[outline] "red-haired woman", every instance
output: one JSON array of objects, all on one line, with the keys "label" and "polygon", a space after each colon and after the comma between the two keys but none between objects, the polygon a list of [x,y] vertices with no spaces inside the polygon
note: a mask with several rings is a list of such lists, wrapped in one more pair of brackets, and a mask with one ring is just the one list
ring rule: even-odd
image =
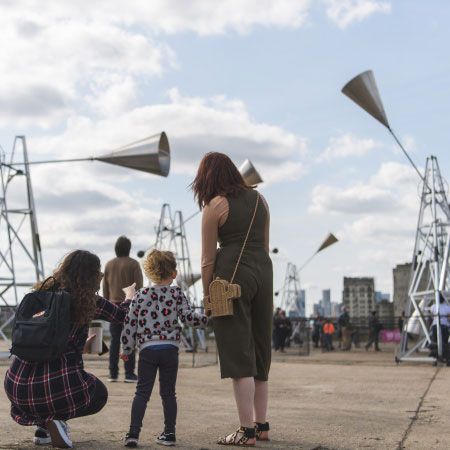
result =
[{"label": "red-haired woman", "polygon": [[208,296],[208,287],[214,276],[230,281],[254,213],[254,220],[234,281],[241,286],[242,296],[234,302],[234,312],[233,316],[215,317],[213,323],[219,355],[222,378],[232,378],[240,425],[237,431],[219,439],[218,444],[229,445],[250,446],[255,445],[257,439],[268,440],[269,425],[266,417],[268,397],[268,376],[271,359],[271,336],[273,305],[273,281],[272,264],[269,255],[269,211],[266,201],[254,188],[247,185],[236,167],[227,155],[215,152],[206,154],[202,160],[192,187],[197,201],[203,211],[202,222],[202,277],[204,296]]},{"label": "red-haired woman", "polygon": [[5,376],[4,387],[11,404],[11,417],[21,425],[37,425],[34,442],[39,445],[52,443],[53,447],[72,448],[72,443],[66,421],[73,418],[94,414],[100,411],[107,402],[108,392],[103,383],[93,375],[84,371],[82,356],[88,334],[88,324],[94,318],[113,322],[122,323],[126,317],[130,300],[133,296],[134,287],[128,287],[127,301],[117,306],[96,294],[103,276],[99,258],[88,251],[76,250],[66,256],[53,275],[55,281],[37,285],[36,288],[50,289],[56,280],[57,287],[65,290],[71,294],[71,320],[73,324],[68,338],[66,351],[57,359],[44,362],[30,362],[15,356]]}]

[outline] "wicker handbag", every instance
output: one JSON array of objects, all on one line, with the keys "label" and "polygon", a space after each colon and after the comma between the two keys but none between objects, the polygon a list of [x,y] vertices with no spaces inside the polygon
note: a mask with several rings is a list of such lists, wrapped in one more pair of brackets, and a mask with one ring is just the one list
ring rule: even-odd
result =
[{"label": "wicker handbag", "polygon": [[228,316],[233,315],[233,300],[239,298],[241,295],[241,285],[233,283],[243,253],[248,240],[249,235],[254,222],[260,198],[259,192],[257,195],[256,203],[251,221],[243,244],[233,273],[230,281],[225,280],[218,277],[211,282],[209,286],[209,296],[204,298],[204,306],[207,313],[209,312],[212,317]]}]

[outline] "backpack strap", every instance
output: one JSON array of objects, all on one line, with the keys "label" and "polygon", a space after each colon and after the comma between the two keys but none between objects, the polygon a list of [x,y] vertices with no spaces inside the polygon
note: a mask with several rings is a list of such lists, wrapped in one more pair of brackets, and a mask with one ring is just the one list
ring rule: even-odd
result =
[{"label": "backpack strap", "polygon": [[52,288],[53,291],[56,290],[57,281],[55,277],[54,276],[50,276],[44,280],[39,288],[39,291],[43,290],[45,284],[51,279],[53,279],[53,283]]}]

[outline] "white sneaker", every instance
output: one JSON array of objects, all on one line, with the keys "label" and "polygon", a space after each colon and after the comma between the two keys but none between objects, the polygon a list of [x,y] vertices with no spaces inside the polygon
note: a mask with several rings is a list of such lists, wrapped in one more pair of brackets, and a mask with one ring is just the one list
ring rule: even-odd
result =
[{"label": "white sneaker", "polygon": [[59,420],[54,420],[47,423],[47,427],[49,431],[51,438],[52,446],[59,448],[73,448],[73,444],[70,437],[70,429],[67,424],[63,421]]}]

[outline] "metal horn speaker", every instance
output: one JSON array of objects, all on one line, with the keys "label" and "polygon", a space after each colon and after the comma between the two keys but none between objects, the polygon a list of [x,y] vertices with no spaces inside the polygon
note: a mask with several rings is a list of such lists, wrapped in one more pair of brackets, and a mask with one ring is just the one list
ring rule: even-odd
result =
[{"label": "metal horn speaker", "polygon": [[373,71],[369,70],[358,75],[349,81],[342,89],[342,93],[347,96],[373,117],[390,130],[390,127],[381,99],[376,83]]},{"label": "metal horn speaker", "polygon": [[239,170],[244,180],[247,185],[256,185],[264,181],[252,163],[248,158],[240,167]]},{"label": "metal horn speaker", "polygon": [[166,133],[162,132],[141,140],[133,142],[110,153],[103,156],[94,158],[96,160],[149,173],[167,177],[170,170],[170,149],[168,139]]}]

